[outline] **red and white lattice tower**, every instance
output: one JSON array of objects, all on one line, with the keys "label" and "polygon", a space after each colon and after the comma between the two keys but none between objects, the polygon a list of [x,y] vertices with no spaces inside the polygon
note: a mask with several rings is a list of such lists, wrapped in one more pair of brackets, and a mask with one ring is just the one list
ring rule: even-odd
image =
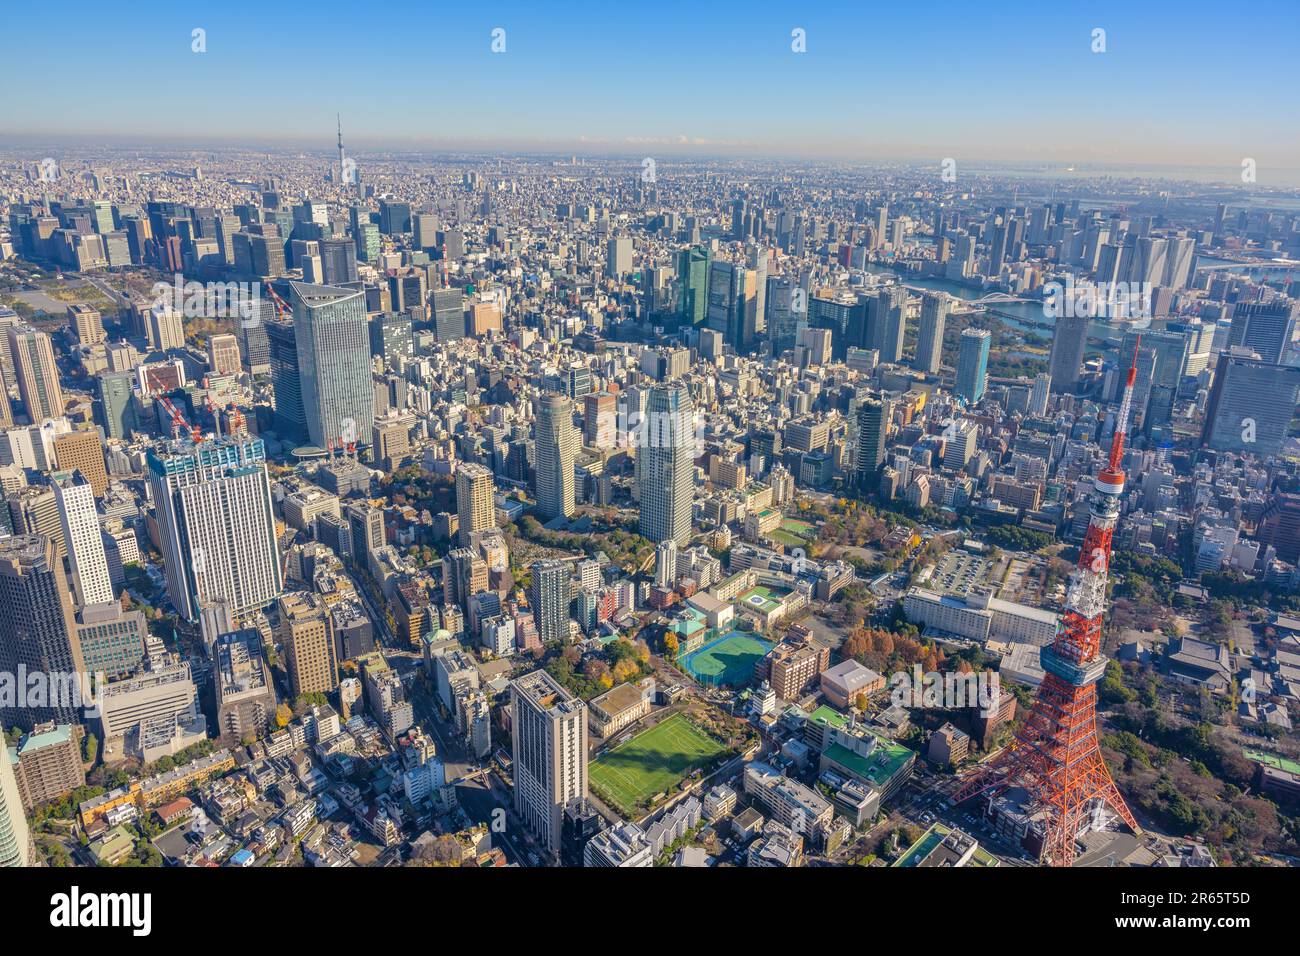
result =
[{"label": "red and white lattice tower", "polygon": [[1074,861],[1076,836],[1098,825],[1107,806],[1135,833],[1141,832],[1114,783],[1100,751],[1096,719],[1096,686],[1105,673],[1107,660],[1100,652],[1113,533],[1118,519],[1125,480],[1122,459],[1136,373],[1136,351],[1129,371],[1107,463],[1096,477],[1090,504],[1090,519],[1078,564],[1069,581],[1065,608],[1054,643],[1042,649],[1040,657],[1045,674],[1029,714],[1009,747],[965,780],[950,801],[956,804],[987,792],[1015,786],[1027,789],[1031,809],[1046,813],[1043,861],[1052,866],[1069,866]]}]

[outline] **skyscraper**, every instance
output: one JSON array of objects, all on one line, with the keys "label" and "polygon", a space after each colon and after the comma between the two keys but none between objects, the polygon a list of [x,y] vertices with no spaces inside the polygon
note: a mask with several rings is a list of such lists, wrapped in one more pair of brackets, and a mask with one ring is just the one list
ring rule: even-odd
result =
[{"label": "skyscraper", "polygon": [[1089,321],[1086,316],[1074,315],[1059,315],[1055,321],[1049,363],[1049,373],[1053,389],[1059,393],[1071,393],[1078,385],[1085,352]]},{"label": "skyscraper", "polygon": [[988,330],[967,328],[961,334],[954,393],[971,405],[977,404],[984,395],[987,382],[987,369],[991,340],[991,334]]},{"label": "skyscraper", "polygon": [[435,316],[435,334],[438,342],[454,341],[465,337],[465,321],[462,289],[456,288],[435,290],[432,294],[432,304]]},{"label": "skyscraper", "polygon": [[437,234],[439,227],[437,216],[428,212],[414,213],[412,218],[413,234],[413,244],[416,248],[426,250],[434,250],[438,249]]},{"label": "skyscraper", "polygon": [[149,343],[154,350],[165,351],[185,348],[185,336],[182,312],[169,301],[161,301],[152,305],[147,314],[147,327]]},{"label": "skyscraper", "polygon": [[[1138,347],[1139,335],[1141,340],[1137,376],[1131,413],[1134,433],[1148,430],[1152,424],[1161,424],[1168,419],[1160,409],[1154,417],[1148,413],[1154,396],[1172,396],[1176,392],[1180,383],[1188,341],[1183,332],[1144,329],[1126,332],[1121,341],[1119,356],[1131,356]],[[1156,400],[1163,410],[1165,403]]]},{"label": "skyscraper", "polygon": [[80,470],[72,472],[58,472],[51,477],[59,510],[67,554],[72,573],[72,582],[78,605],[82,607],[113,602],[116,597],[111,580],[92,486]]},{"label": "skyscraper", "polygon": [[64,410],[64,401],[50,338],[47,334],[27,326],[12,325],[7,330],[8,344],[21,397],[27,409],[29,420],[38,424],[46,419],[62,417]]},{"label": "skyscraper", "polygon": [[873,248],[880,248],[887,242],[888,217],[888,205],[882,205],[876,211],[873,233]]},{"label": "skyscraper", "polygon": [[1220,354],[1205,412],[1202,443],[1215,450],[1266,456],[1280,454],[1285,442],[1288,428],[1300,394],[1300,368],[1256,360],[1253,353],[1237,353],[1230,351]]},{"label": "skyscraper", "polygon": [[1046,414],[1050,395],[1051,381],[1051,375],[1044,372],[1037,375],[1032,386],[1028,406],[1028,411],[1031,416],[1041,417]]},{"label": "skyscraper", "polygon": [[891,413],[891,406],[887,400],[868,397],[859,402],[857,412],[856,453],[854,471],[855,482],[862,488],[874,481],[885,458],[887,429]]},{"label": "skyscraper", "polygon": [[1190,237],[1176,237],[1168,239],[1167,246],[1166,271],[1161,283],[1164,287],[1175,290],[1186,288],[1191,277],[1195,260],[1195,248],[1196,240]]},{"label": "skyscraper", "polygon": [[1168,243],[1166,239],[1146,236],[1140,236],[1135,240],[1129,266],[1128,280],[1131,284],[1135,283],[1146,289],[1163,284],[1167,268]]},{"label": "skyscraper", "polygon": [[494,483],[492,471],[484,466],[476,463],[466,462],[458,466],[455,480],[456,496],[459,519],[459,536],[463,544],[469,543],[474,533],[495,528]]},{"label": "skyscraper", "polygon": [[529,599],[539,638],[543,644],[567,640],[569,632],[570,581],[571,573],[568,565],[564,561],[551,560],[534,562],[530,568],[532,577]]},{"label": "skyscraper", "polygon": [[352,560],[359,569],[368,569],[371,556],[385,544],[385,530],[382,510],[367,503],[350,504],[346,511],[352,550]]},{"label": "skyscraper", "polygon": [[368,325],[363,291],[290,282],[290,291],[303,409],[310,441],[318,447],[329,448],[356,441],[370,434],[374,418],[374,392],[371,372]]},{"label": "skyscraper", "polygon": [[137,426],[132,398],[135,375],[130,372],[102,373],[95,378],[95,391],[96,397],[94,407],[96,417],[107,437],[125,439]]},{"label": "skyscraper", "polygon": [[757,291],[757,272],[741,265],[715,260],[710,266],[707,309],[707,321],[708,327],[723,334],[726,342],[740,353],[749,352],[756,340],[759,321]]},{"label": "skyscraper", "polygon": [[[808,317],[806,308],[806,296],[796,280],[788,276],[769,276],[766,283],[765,304],[767,332],[771,345],[772,354],[777,355],[795,345],[801,322],[806,324]],[[800,308],[800,301],[805,303],[804,308]]]},{"label": "skyscraper", "polygon": [[905,336],[905,313],[907,298],[906,290],[895,286],[878,291],[875,301],[868,302],[865,335],[867,348],[878,348],[880,352],[880,363],[897,363],[901,360]]},{"label": "skyscraper", "polygon": [[386,200],[380,200],[380,219],[379,228],[381,233],[387,235],[395,235],[412,232],[411,203]]},{"label": "skyscraper", "polygon": [[511,682],[512,724],[512,745],[515,810],[552,856],[558,855],[564,806],[571,800],[588,796],[588,746],[586,705],[542,669]]},{"label": "skyscraper", "polygon": [[52,541],[46,535],[17,535],[0,539],[0,674],[13,675],[17,688],[28,691],[23,675],[44,674],[50,695],[43,703],[28,701],[0,702],[0,725],[28,730],[41,722],[78,723],[83,719],[79,694],[84,667],[66,578]]},{"label": "skyscraper", "polygon": [[590,393],[584,397],[583,428],[583,441],[586,446],[597,448],[612,448],[617,438],[618,425],[617,418],[617,400],[614,394],[608,392]]},{"label": "skyscraper", "polygon": [[670,538],[660,543],[656,548],[655,583],[657,587],[671,588],[677,579],[678,548],[675,540]]},{"label": "skyscraper", "polygon": [[1238,302],[1234,310],[1228,344],[1232,346],[1243,346],[1257,352],[1262,360],[1271,364],[1281,364],[1294,335],[1297,313],[1300,309],[1300,302],[1280,297],[1268,302]]},{"label": "skyscraper", "polygon": [[917,370],[936,375],[940,368],[944,331],[950,303],[945,295],[926,292],[922,297],[916,352],[912,367]]},{"label": "skyscraper", "polygon": [[357,257],[357,249],[354,241],[342,237],[321,239],[318,243],[322,269],[323,282],[327,285],[335,286],[345,283],[354,283],[358,281]]},{"label": "skyscraper", "polygon": [[633,248],[632,239],[628,237],[617,237],[608,239],[607,248],[607,256],[606,273],[609,278],[618,279],[632,270]]},{"label": "skyscraper", "polygon": [[702,326],[707,318],[708,302],[708,289],[711,260],[711,252],[707,247],[693,246],[679,252],[677,271],[680,288],[678,301],[682,325]]},{"label": "skyscraper", "polygon": [[160,450],[150,450],[147,459],[151,495],[156,509],[170,599],[178,612],[189,621],[197,621],[200,608],[213,601],[225,600],[234,615],[268,605],[280,594],[282,579],[264,444],[259,438],[226,438],[197,445],[177,441]]},{"label": "skyscraper", "polygon": [[241,367],[241,360],[238,339],[234,334],[226,333],[212,335],[208,342],[208,356],[209,368],[213,374],[237,374]]},{"label": "skyscraper", "polygon": [[558,395],[544,395],[539,402],[536,424],[536,474],[537,508],[539,518],[544,521],[559,517],[567,517],[573,513],[575,501],[574,480],[574,461],[577,439],[572,422],[572,407],[568,399]]},{"label": "skyscraper", "polygon": [[640,428],[641,440],[636,459],[636,474],[640,501],[639,532],[655,544],[670,538],[685,546],[691,533],[695,472],[695,435],[694,404],[685,384],[664,384],[653,387],[649,392],[643,421]]},{"label": "skyscraper", "polygon": [[274,430],[283,440],[294,441],[306,440],[307,427],[302,398],[302,387],[294,325],[288,322],[266,321],[265,326],[273,394],[275,399]]}]

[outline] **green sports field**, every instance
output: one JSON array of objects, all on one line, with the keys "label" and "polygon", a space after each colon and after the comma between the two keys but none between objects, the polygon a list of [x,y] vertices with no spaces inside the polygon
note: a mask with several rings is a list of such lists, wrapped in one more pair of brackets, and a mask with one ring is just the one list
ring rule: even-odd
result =
[{"label": "green sports field", "polygon": [[816,530],[812,524],[792,518],[782,519],[780,526],[767,534],[771,539],[788,547],[804,547],[816,536]]},{"label": "green sports field", "polygon": [[589,783],[597,795],[625,817],[634,818],[653,796],[664,791],[726,749],[680,714],[675,714],[654,727],[639,734],[627,742],[607,751],[589,764]]},{"label": "green sports field", "polygon": [[686,656],[681,663],[681,667],[703,684],[711,686],[738,686],[752,681],[754,664],[765,655],[774,645],[770,642],[739,631],[734,631]]}]

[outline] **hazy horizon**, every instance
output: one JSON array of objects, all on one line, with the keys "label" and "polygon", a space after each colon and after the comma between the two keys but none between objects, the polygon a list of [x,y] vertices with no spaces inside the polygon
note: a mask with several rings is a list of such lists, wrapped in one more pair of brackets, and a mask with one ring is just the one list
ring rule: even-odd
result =
[{"label": "hazy horizon", "polygon": [[[1201,19],[1215,9],[1204,3],[1062,10],[1015,0],[994,11],[941,2],[926,10],[798,9],[758,1],[737,14],[667,2],[651,9],[579,3],[558,12],[507,4],[488,13],[464,9],[398,11],[387,17],[326,0],[305,16],[278,8],[234,4],[217,11],[187,12],[159,4],[138,4],[129,20],[104,7],[77,0],[57,8],[16,8],[0,47],[21,90],[0,113],[0,141],[156,144],[333,149],[335,114],[342,114],[345,142],[352,152],[445,149],[804,159],[867,161],[1096,165],[1221,170],[1223,182],[1237,179],[1244,158],[1256,160],[1260,185],[1299,178],[1300,132],[1292,121],[1290,46],[1300,19],[1294,4],[1266,3],[1208,29]],[[37,36],[90,59],[52,58]],[[112,81],[87,83],[86,64],[105,71]],[[491,52],[495,29],[504,30],[504,53]],[[1105,52],[1093,52],[1095,29],[1105,30]],[[794,30],[803,30],[804,53],[793,52]],[[204,52],[194,53],[193,30],[202,29]]]}]

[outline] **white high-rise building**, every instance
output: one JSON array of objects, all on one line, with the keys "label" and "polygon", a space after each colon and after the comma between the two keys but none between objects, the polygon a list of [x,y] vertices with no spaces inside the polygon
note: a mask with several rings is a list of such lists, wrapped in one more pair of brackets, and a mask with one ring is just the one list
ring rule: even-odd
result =
[{"label": "white high-rise building", "polygon": [[32,864],[30,853],[32,845],[27,822],[13,767],[6,750],[0,763],[0,867],[27,866]]},{"label": "white high-rise building", "polygon": [[961,470],[974,455],[978,436],[978,424],[971,420],[963,420],[952,424],[954,425],[944,432],[945,444],[943,467],[947,469]]},{"label": "white high-rise building", "polygon": [[1028,409],[1030,416],[1041,417],[1046,414],[1050,393],[1051,379],[1050,373],[1044,372],[1036,376],[1031,390]]},{"label": "white high-rise building", "polygon": [[72,584],[78,605],[82,607],[113,602],[116,598],[110,574],[92,486],[87,478],[79,471],[54,473],[52,480],[68,557],[72,573]]},{"label": "white high-rise building", "polygon": [[655,582],[658,587],[671,588],[677,579],[678,547],[676,541],[670,538],[657,545]]},{"label": "white high-rise building", "polygon": [[1176,237],[1168,239],[1165,272],[1162,283],[1165,287],[1176,290],[1186,288],[1191,277],[1195,258],[1195,239],[1188,237]]},{"label": "white high-rise building", "polygon": [[224,600],[235,615],[271,604],[282,590],[282,578],[264,445],[259,438],[227,438],[195,445],[176,441],[161,451],[151,451],[148,456],[149,482],[162,540],[169,596],[180,614],[190,621],[198,621],[200,608],[215,600]]},{"label": "white high-rise building", "polygon": [[496,527],[494,496],[495,492],[493,473],[488,467],[472,462],[463,462],[457,467],[455,483],[459,522],[459,536],[462,544],[468,544],[476,532],[486,531]]},{"label": "white high-rise building", "polygon": [[150,307],[148,318],[148,331],[150,347],[158,351],[166,351],[174,349],[185,349],[185,337],[182,314],[171,302],[161,299]]},{"label": "white high-rise building", "polygon": [[588,796],[588,741],[586,704],[566,689],[544,670],[538,670],[511,682],[513,771],[515,810],[553,856],[559,854],[563,809],[570,800]]},{"label": "white high-rise building", "polygon": [[571,515],[575,508],[574,459],[578,440],[572,421],[572,407],[568,399],[558,395],[545,395],[539,402],[536,426],[536,483],[538,516],[543,521]]}]

